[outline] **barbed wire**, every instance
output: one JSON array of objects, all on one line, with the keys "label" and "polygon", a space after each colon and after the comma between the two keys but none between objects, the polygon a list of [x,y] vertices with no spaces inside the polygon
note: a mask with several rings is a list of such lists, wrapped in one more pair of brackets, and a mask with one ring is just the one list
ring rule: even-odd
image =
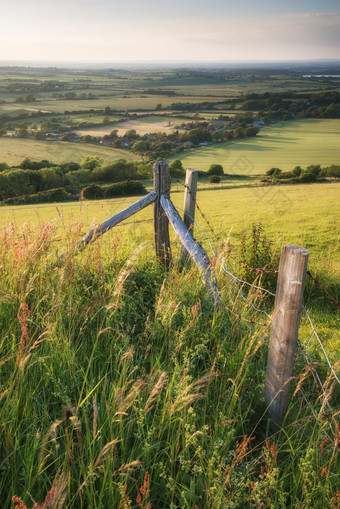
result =
[{"label": "barbed wire", "polygon": [[[305,307],[301,307],[306,316],[310,326],[312,329],[312,333],[305,347],[298,338],[297,346],[308,368],[312,374],[319,396],[317,400],[313,405],[303,390],[301,386],[298,386],[298,390],[311,412],[315,420],[319,421],[319,416],[314,406],[319,400],[321,404],[320,411],[326,419],[332,436],[335,437],[336,432],[333,427],[331,421],[323,411],[326,407],[335,421],[337,414],[329,402],[330,394],[328,390],[330,381],[328,377],[324,385],[316,368],[317,363],[313,361],[310,351],[310,346],[314,337],[316,338],[318,345],[324,356],[326,364],[331,373],[333,380],[340,385],[340,381],[318,334],[311,318]],[[214,247],[211,239],[208,233],[199,222],[189,215],[191,220],[204,234],[207,240],[216,262],[229,277],[235,285],[238,284],[240,288],[240,293],[245,301],[251,305],[255,310],[264,314],[271,320],[265,324],[254,321],[248,321],[249,324],[270,325],[272,317],[264,310],[260,308],[250,301],[242,290],[242,286],[247,285],[260,291],[265,292],[272,296],[276,294],[255,284],[251,284],[239,278],[232,273],[228,267],[224,257],[220,260]],[[264,269],[258,269],[250,267],[243,263],[235,257],[236,261],[249,269],[263,273],[269,272],[272,273],[278,273],[278,271],[268,271]],[[330,297],[331,297],[334,303],[339,304],[330,295],[316,280],[316,284]],[[203,213],[200,213],[208,225],[213,234],[217,238],[209,222]],[[227,308],[226,309],[241,320],[245,321],[244,317]],[[336,441],[324,430],[325,435],[333,444]],[[198,208],[196,199],[194,205]],[[310,273],[306,273],[313,279]],[[297,384],[298,384],[296,377],[294,377]]]},{"label": "barbed wire", "polygon": [[318,288],[320,288],[331,300],[338,308],[340,312],[340,302],[335,299],[319,282],[317,278],[313,277],[313,276],[310,271],[307,271],[306,273]]}]

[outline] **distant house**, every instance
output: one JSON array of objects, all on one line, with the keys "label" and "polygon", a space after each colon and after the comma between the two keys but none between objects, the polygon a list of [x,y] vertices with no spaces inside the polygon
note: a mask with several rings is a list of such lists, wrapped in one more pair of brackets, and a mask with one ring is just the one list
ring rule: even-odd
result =
[{"label": "distant house", "polygon": [[71,132],[69,133],[65,133],[62,138],[63,141],[75,142],[80,141],[80,136],[75,133]]}]

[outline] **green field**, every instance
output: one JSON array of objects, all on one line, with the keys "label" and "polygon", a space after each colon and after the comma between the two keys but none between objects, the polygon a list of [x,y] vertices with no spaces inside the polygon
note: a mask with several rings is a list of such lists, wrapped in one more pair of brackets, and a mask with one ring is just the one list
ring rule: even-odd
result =
[{"label": "green field", "polygon": [[104,162],[110,162],[121,158],[129,160],[136,159],[136,156],[131,152],[104,146],[98,144],[93,145],[82,143],[58,142],[40,141],[29,139],[22,139],[6,137],[0,137],[0,162],[5,162],[10,165],[18,165],[20,161],[26,157],[36,160],[46,159],[52,162],[59,163],[67,161],[81,162],[86,156],[98,156],[102,158]]},{"label": "green field", "polygon": [[[217,236],[227,236],[231,230],[233,239],[238,245],[243,230],[247,230],[252,223],[262,222],[268,236],[279,248],[283,243],[302,245],[311,251],[310,262],[318,267],[331,267],[340,278],[340,184],[330,184],[286,185],[263,187],[256,186],[221,189],[216,186],[212,189],[205,183],[199,183],[197,203],[211,224]],[[19,226],[27,221],[37,226],[54,219],[59,226],[68,226],[78,221],[84,224],[84,230],[92,224],[100,223],[132,202],[135,198],[127,198],[97,202],[86,201],[82,203],[61,203],[52,205],[4,207],[0,207],[0,225],[14,222]],[[142,219],[152,219],[151,206],[133,218],[131,227],[135,230],[143,227],[143,231],[152,233],[152,225],[144,224],[140,226],[135,221]],[[177,183],[173,188],[172,199],[176,206],[183,207],[183,187]],[[211,231],[198,210],[196,219],[211,236]],[[207,246],[204,232],[197,227],[195,233]],[[150,182],[148,188],[152,187]]]},{"label": "green field", "polygon": [[273,167],[278,167],[285,171],[293,169],[297,165],[304,167],[311,164],[320,164],[326,166],[332,164],[340,164],[340,119],[316,120],[305,119],[288,122],[280,122],[261,129],[256,137],[250,138],[204,147],[180,154],[172,159],[180,159],[186,168],[193,168],[206,171],[212,163],[222,164],[225,173],[249,175],[262,174],[267,170]]}]

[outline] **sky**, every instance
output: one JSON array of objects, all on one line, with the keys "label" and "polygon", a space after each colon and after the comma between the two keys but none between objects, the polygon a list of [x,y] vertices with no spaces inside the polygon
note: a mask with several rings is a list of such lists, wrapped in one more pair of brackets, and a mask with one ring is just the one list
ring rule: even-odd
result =
[{"label": "sky", "polygon": [[125,62],[143,63],[174,62],[217,62],[340,59],[340,0],[222,0],[106,0],[1,0],[5,3],[1,6],[0,62],[80,62],[114,63]]}]

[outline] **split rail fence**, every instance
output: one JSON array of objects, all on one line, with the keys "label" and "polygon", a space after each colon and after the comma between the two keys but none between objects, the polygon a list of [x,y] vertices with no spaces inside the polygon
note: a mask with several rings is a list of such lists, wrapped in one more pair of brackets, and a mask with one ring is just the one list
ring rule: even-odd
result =
[{"label": "split rail fence", "polygon": [[[293,376],[295,353],[298,342],[298,332],[309,252],[301,246],[285,245],[282,250],[280,262],[271,331],[264,393],[267,413],[274,431],[282,425],[288,406],[290,386]],[[95,228],[91,229],[77,244],[76,249],[80,251],[113,227],[150,205],[154,204],[154,236],[156,256],[167,269],[172,259],[169,231],[170,223],[182,243],[181,262],[183,266],[191,257],[200,270],[203,280],[217,309],[221,307],[221,298],[216,279],[207,252],[194,240],[193,233],[196,201],[197,179],[198,174],[197,170],[187,169],[186,176],[184,206],[184,219],[182,220],[170,198],[171,181],[169,167],[166,162],[156,162],[153,167],[154,181],[154,190],[145,196],[114,215]],[[60,256],[59,263],[67,256],[68,251]]]}]

